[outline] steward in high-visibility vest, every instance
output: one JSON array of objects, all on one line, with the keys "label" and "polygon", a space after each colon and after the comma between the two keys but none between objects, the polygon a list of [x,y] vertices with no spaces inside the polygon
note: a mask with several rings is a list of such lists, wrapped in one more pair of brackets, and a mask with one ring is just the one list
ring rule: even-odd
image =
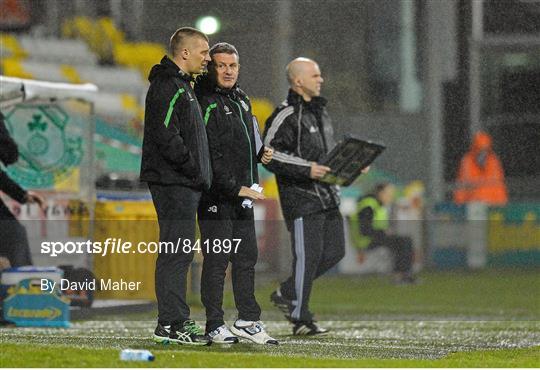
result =
[{"label": "steward in high-visibility vest", "polygon": [[359,221],[359,214],[363,211],[370,209],[373,214],[373,218],[370,231],[385,233],[389,227],[389,221],[388,210],[379,202],[375,196],[370,195],[360,199],[357,204],[357,212],[351,216],[351,235],[353,239],[353,245],[359,249],[367,249],[373,240],[373,232],[368,232],[368,230],[361,230],[362,227]]},{"label": "steward in high-visibility vest", "polygon": [[475,134],[470,150],[464,156],[461,161],[456,181],[458,186],[454,193],[454,201],[458,204],[464,204],[472,202],[482,202],[491,205],[502,206],[508,202],[507,188],[506,188],[504,171],[500,160],[492,148],[492,140],[490,135],[484,132],[479,132]]},{"label": "steward in high-visibility vest", "polygon": [[414,282],[412,271],[413,253],[412,240],[408,237],[392,235],[388,235],[389,225],[390,227],[388,207],[390,207],[394,199],[395,188],[391,184],[383,183],[376,186],[372,195],[368,195],[358,200],[356,213],[350,217],[350,235],[353,246],[358,249],[359,257],[359,261],[363,263],[364,257],[364,251],[376,248],[382,246],[388,247],[392,252],[394,256],[394,272],[396,275],[396,282],[401,283],[410,283]]}]

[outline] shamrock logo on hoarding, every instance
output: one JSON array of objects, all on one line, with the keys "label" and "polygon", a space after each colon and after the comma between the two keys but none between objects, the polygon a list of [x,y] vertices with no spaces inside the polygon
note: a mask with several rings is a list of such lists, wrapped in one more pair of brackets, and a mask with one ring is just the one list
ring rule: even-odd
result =
[{"label": "shamrock logo on hoarding", "polygon": [[31,188],[48,188],[68,177],[80,163],[83,157],[82,138],[77,130],[72,130],[73,126],[70,122],[69,116],[58,105],[44,105],[34,106],[16,105],[6,115],[7,128],[18,145],[20,159],[15,165],[8,167],[9,174],[23,186]]}]

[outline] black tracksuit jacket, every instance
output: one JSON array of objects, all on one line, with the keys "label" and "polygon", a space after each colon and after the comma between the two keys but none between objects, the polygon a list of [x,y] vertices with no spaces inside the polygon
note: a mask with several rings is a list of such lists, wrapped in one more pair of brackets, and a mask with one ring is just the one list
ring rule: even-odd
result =
[{"label": "black tracksuit jacket", "polygon": [[222,304],[225,272],[230,261],[235,300],[239,319],[257,322],[260,318],[261,310],[255,298],[255,268],[258,254],[253,209],[240,206],[244,198],[238,196],[241,186],[249,187],[254,183],[258,183],[257,164],[261,153],[256,153],[255,130],[249,99],[245,93],[236,86],[231,89],[221,89],[211,82],[210,77],[206,75],[199,78],[195,87],[204,115],[209,143],[213,172],[213,182],[210,190],[203,192],[199,209],[199,223],[202,239],[212,240],[241,239],[238,251],[233,253],[215,253],[203,251],[204,256],[203,269],[201,280],[201,299],[206,309],[207,320],[206,327],[207,331],[211,331],[224,324]]},{"label": "black tracksuit jacket", "polygon": [[[0,160],[5,166],[15,163],[18,159],[18,149],[16,143],[10,136],[5,125],[3,116],[0,112]],[[13,199],[22,204],[26,202],[26,196],[27,192],[11,179],[5,172],[0,169],[0,190],[8,195]],[[14,220],[15,218],[6,205],[0,200],[0,220]]]},{"label": "black tracksuit jacket", "polygon": [[211,171],[207,137],[200,107],[190,83],[190,76],[181,71],[174,62],[165,56],[160,63],[152,67],[149,77],[150,85],[146,98],[146,102],[141,171],[140,177],[142,181],[161,184],[178,184],[200,190],[209,189],[211,182]]},{"label": "black tracksuit jacket", "polygon": [[227,201],[243,201],[237,196],[242,185],[249,188],[253,183],[258,183],[258,173],[257,164],[263,151],[256,152],[255,136],[251,106],[248,96],[237,86],[231,89],[222,89],[212,86],[207,76],[203,76],[197,81],[196,92],[204,117],[208,137],[213,175],[213,181],[210,191],[205,192],[205,196],[214,200]]},{"label": "black tracksuit jacket", "polygon": [[[12,267],[18,267],[32,264],[32,260],[25,228],[19,223],[6,205],[0,199],[0,256],[4,256],[8,258]],[[0,112],[0,162],[7,166],[14,163],[18,160],[19,153],[16,143],[10,136],[5,126],[3,116]],[[5,172],[0,169],[0,190],[21,204],[26,203],[27,191],[22,188],[8,176]]]},{"label": "black tracksuit jacket", "polygon": [[326,155],[335,145],[332,125],[326,109],[326,100],[321,97],[315,97],[309,102],[305,102],[302,97],[290,89],[288,97],[273,113],[266,122],[264,133],[264,145],[274,149],[273,161],[264,166],[276,175],[282,209],[285,219],[289,221],[300,217],[339,207],[340,203],[338,187],[320,182],[310,178],[310,162],[316,162],[320,163]]}]

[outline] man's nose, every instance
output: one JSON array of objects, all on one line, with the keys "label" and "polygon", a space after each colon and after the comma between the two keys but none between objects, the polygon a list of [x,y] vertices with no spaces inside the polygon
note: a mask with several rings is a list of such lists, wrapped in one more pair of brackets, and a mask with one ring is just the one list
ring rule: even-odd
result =
[{"label": "man's nose", "polygon": [[211,60],[211,58],[209,54],[206,54],[205,59],[204,60],[208,62],[212,61]]}]

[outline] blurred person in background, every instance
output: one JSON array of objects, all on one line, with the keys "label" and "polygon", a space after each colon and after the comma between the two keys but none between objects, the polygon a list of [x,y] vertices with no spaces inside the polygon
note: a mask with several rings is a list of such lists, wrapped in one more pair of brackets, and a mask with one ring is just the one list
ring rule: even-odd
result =
[{"label": "blurred person in background", "polygon": [[[213,173],[213,180],[211,190],[203,192],[198,214],[202,241],[210,241],[209,247],[201,246],[204,257],[201,282],[201,297],[206,310],[206,332],[214,343],[230,344],[238,342],[238,336],[260,344],[279,344],[276,340],[267,334],[260,320],[261,310],[255,298],[255,266],[258,255],[253,208],[242,204],[246,198],[254,201],[264,199],[264,195],[250,188],[254,184],[259,182],[257,164],[260,160],[267,165],[272,157],[272,151],[261,146],[258,151],[256,142],[261,140],[253,117],[249,98],[245,92],[240,89],[237,82],[240,68],[238,51],[233,45],[222,42],[214,45],[210,50],[211,61],[208,65],[208,73],[198,77],[195,88],[204,116],[209,144]],[[222,309],[224,282],[228,263],[231,262],[233,292],[239,317],[229,329],[223,319],[224,313]],[[214,251],[213,242],[231,240],[240,239],[238,249],[227,252],[222,248]]]},{"label": "blurred person in background", "polygon": [[[158,217],[160,236],[160,242],[184,245],[186,240],[193,246],[195,237],[196,215],[202,191],[209,189],[212,179],[207,137],[201,110],[192,87],[192,75],[203,73],[209,60],[209,48],[207,35],[193,28],[185,27],[177,30],[170,39],[169,50],[171,57],[165,55],[160,63],[152,67],[149,76],[150,85],[146,98],[141,170],[141,181],[147,182]],[[194,345],[210,345],[210,340],[196,323],[190,319],[190,309],[186,301],[187,275],[194,253],[192,247],[186,252],[180,247],[178,251],[161,250],[156,261],[155,286],[158,305],[158,323],[153,336],[154,341],[162,343],[176,343]]]},{"label": "blurred person in background", "polygon": [[389,183],[380,183],[375,186],[373,190],[369,195],[362,197],[358,200],[356,213],[351,218],[351,231],[352,241],[358,252],[358,261],[363,262],[365,258],[365,251],[384,246],[390,249],[394,257],[394,265],[393,270],[395,277],[394,279],[395,283],[402,284],[414,283],[415,279],[412,272],[412,268],[414,252],[411,238],[389,234],[390,224],[390,210],[395,198],[395,187]]},{"label": "blurred person in background", "polygon": [[[23,225],[19,222],[4,203],[0,199],[0,271],[4,268],[32,265],[32,260],[26,230]],[[23,204],[28,203],[36,203],[42,210],[45,202],[42,196],[32,191],[27,191],[22,188],[7,175],[7,173],[0,169],[0,190],[19,203]],[[16,142],[10,136],[5,125],[4,116],[0,112],[0,161],[6,166],[13,164],[18,160],[19,154]]]},{"label": "blurred person in background", "polygon": [[497,206],[506,205],[508,198],[503,168],[499,159],[493,150],[491,136],[484,132],[479,132],[475,134],[470,150],[464,156],[461,161],[456,182],[456,189],[454,193],[454,201],[458,204],[463,204],[473,202],[481,202],[490,205]]},{"label": "blurred person in background", "polygon": [[290,87],[287,98],[273,113],[266,122],[264,137],[264,145],[274,150],[273,160],[264,166],[276,175],[281,205],[287,227],[290,232],[293,256],[292,274],[271,296],[271,301],[284,313],[286,318],[293,324],[293,335],[316,335],[325,334],[328,330],[318,325],[309,309],[309,301],[314,280],[335,266],[343,257],[345,252],[343,220],[339,210],[340,199],[338,187],[318,181],[332,169],[318,163],[335,147],[332,125],[326,107],[327,101],[319,95],[323,81],[319,67],[315,61],[305,58],[296,58],[287,65],[286,72]]}]

